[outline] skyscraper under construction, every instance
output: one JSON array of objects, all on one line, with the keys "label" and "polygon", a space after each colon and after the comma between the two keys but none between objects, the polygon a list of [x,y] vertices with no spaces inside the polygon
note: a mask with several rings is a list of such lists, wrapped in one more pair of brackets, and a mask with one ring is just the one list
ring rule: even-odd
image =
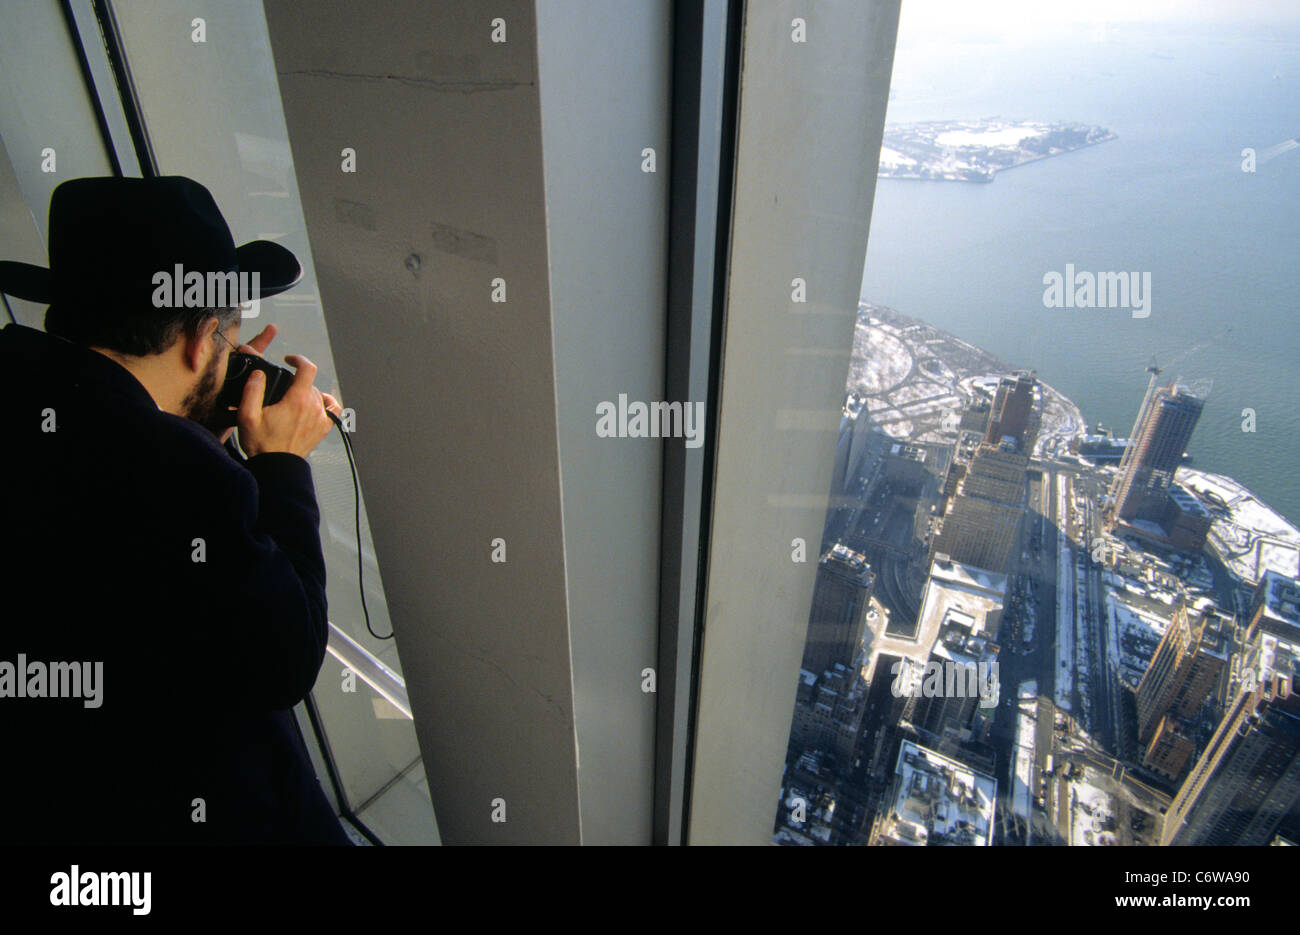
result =
[{"label": "skyscraper under construction", "polygon": [[1204,406],[1204,401],[1181,385],[1158,388],[1148,395],[1112,490],[1112,508],[1116,520],[1163,522],[1174,477]]}]

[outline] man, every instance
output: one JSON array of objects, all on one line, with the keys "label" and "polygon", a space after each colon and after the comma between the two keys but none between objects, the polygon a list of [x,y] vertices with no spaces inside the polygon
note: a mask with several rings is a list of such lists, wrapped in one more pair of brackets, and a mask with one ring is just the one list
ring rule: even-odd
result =
[{"label": "man", "polygon": [[[0,825],[0,843],[349,843],[320,788],[290,709],[310,691],[323,662],[327,633],[325,575],[314,490],[306,457],[329,432],[339,403],[312,386],[316,367],[300,355],[285,358],[297,371],[282,401],[263,406],[264,375],[249,377],[236,415],[243,461],[210,429],[232,347],[240,347],[240,300],[274,295],[296,284],[302,271],[289,250],[261,240],[237,248],[208,190],[186,177],[78,179],[63,183],[52,194],[49,221],[50,269],[0,262],[0,292],[49,303],[45,332],[12,324],[0,331],[0,393],[5,413],[0,479],[6,500],[0,645],[0,795],[9,807]],[[157,276],[183,273],[259,276],[253,295],[172,306]],[[262,353],[276,332],[269,326],[242,350]]]}]

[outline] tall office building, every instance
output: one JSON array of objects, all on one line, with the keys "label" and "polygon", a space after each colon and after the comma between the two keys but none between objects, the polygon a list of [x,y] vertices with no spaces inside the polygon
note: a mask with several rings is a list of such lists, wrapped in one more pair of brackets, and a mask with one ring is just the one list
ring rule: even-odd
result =
[{"label": "tall office building", "polygon": [[851,668],[861,648],[869,597],[875,577],[864,556],[837,543],[819,560],[802,668],[818,677],[837,662]]},{"label": "tall office building", "polygon": [[1165,519],[1170,488],[1204,406],[1204,401],[1180,385],[1157,388],[1146,406],[1127,449],[1112,491],[1114,515],[1117,519],[1159,522]]},{"label": "tall office building", "polygon": [[1194,756],[1196,744],[1187,721],[1172,714],[1168,714],[1160,719],[1144,752],[1143,765],[1170,780],[1177,780],[1186,769],[1188,761]]},{"label": "tall office building", "polygon": [[1004,574],[1009,570],[1017,541],[1017,536],[1026,501],[1026,483],[1029,459],[1025,454],[982,444],[969,464],[931,548],[931,557],[945,553],[952,561]]},{"label": "tall office building", "polygon": [[1004,438],[1013,438],[1018,450],[1026,454],[1032,454],[1040,423],[1039,411],[1035,404],[1036,379],[1032,374],[1021,373],[1014,376],[1004,377],[1000,380],[990,412],[985,437],[987,444],[998,446]]},{"label": "tall office building", "polygon": [[1168,627],[1138,687],[1137,694],[1138,738],[1147,746],[1144,764],[1170,778],[1178,778],[1194,749],[1191,720],[1210,696],[1228,660],[1233,628],[1233,618],[1221,615],[1208,600],[1195,609],[1181,607]]},{"label": "tall office building", "polygon": [[1165,819],[1162,845],[1254,846],[1269,843],[1281,823],[1300,816],[1300,673],[1296,672],[1300,647],[1281,641],[1271,633],[1261,632],[1254,641],[1250,663],[1259,680],[1248,682],[1232,701],[1214,735],[1173,800]]},{"label": "tall office building", "polygon": [[830,496],[837,497],[854,492],[861,483],[869,489],[873,485],[879,474],[884,455],[894,443],[893,439],[873,425],[869,411],[865,407],[856,417],[842,427],[835,455]]},{"label": "tall office building", "polygon": [[862,721],[867,709],[866,699],[868,688],[859,671],[836,662],[829,669],[817,676],[805,670],[800,672],[800,683],[791,734],[791,747],[799,751],[812,750],[822,754],[832,754],[841,765],[853,762],[861,736]]}]

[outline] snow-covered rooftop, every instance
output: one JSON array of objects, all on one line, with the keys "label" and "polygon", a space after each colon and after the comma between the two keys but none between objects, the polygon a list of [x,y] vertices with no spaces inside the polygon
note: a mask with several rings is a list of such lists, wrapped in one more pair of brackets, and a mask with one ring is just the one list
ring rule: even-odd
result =
[{"label": "snow-covered rooftop", "polygon": [[1264,573],[1260,586],[1264,597],[1262,607],[1263,615],[1273,623],[1273,630],[1280,635],[1289,635],[1292,631],[1300,642],[1300,582],[1297,578],[1271,570]]},{"label": "snow-covered rooftop", "polygon": [[958,761],[906,740],[901,745],[895,773],[896,778],[890,812],[882,819],[881,834],[892,843],[908,845],[963,845],[986,846],[990,844],[997,784],[996,780]]},{"label": "snow-covered rooftop", "polygon": [[940,560],[937,556],[930,569],[930,578],[948,586],[984,592],[988,598],[1000,601],[1006,594],[1008,576],[969,565],[949,560]]}]

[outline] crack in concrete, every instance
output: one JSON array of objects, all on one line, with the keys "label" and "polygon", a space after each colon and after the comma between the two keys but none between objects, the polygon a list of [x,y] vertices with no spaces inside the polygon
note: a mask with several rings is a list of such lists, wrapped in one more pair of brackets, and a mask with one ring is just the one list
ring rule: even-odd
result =
[{"label": "crack in concrete", "polygon": [[514,687],[529,690],[543,699],[561,723],[571,726],[573,722],[566,708],[554,698],[532,685],[520,682],[511,675],[504,667],[490,659],[485,652],[481,654],[465,647],[443,634],[434,633],[436,637],[449,644],[455,651],[496,671]]}]

